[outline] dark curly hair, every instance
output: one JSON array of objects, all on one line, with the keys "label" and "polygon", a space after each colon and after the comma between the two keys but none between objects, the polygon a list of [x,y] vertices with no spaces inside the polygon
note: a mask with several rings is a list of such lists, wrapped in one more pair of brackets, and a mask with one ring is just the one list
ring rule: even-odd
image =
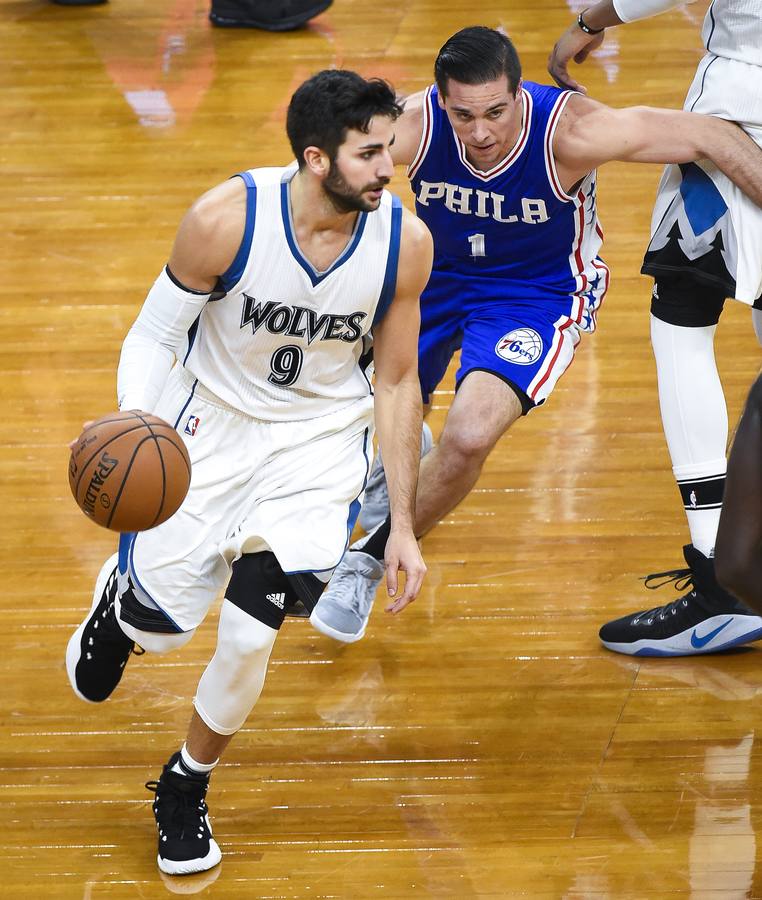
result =
[{"label": "dark curly hair", "polygon": [[287,114],[286,128],[291,147],[301,169],[305,165],[304,152],[307,147],[315,146],[325,151],[332,163],[349,130],[354,129],[367,134],[372,117],[379,115],[395,120],[401,115],[402,109],[391,86],[382,79],[374,78],[367,80],[355,72],[344,70],[323,70],[310,78],[297,89],[290,102]]}]

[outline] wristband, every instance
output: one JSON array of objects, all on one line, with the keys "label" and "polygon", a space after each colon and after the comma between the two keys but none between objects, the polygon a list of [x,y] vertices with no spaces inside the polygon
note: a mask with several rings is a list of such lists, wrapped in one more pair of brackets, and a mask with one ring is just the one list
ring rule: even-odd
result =
[{"label": "wristband", "polygon": [[589,35],[596,35],[602,33],[606,28],[602,28],[596,29],[592,28],[584,21],[583,17],[583,13],[587,11],[586,9],[579,13],[577,20],[577,24],[580,29],[584,32]]}]

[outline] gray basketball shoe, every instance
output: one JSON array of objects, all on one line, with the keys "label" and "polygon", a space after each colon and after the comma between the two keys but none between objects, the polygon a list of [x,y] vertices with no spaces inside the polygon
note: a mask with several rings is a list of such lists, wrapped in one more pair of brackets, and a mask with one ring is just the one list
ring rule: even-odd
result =
[{"label": "gray basketball shoe", "polygon": [[[385,565],[370,555],[358,549],[350,549],[334,573],[328,586],[313,610],[309,620],[316,630],[341,642],[350,643],[358,641],[364,636],[376,593],[385,571]],[[352,545],[357,548],[365,544],[366,537]]]},{"label": "gray basketball shoe", "polygon": [[[359,517],[360,524],[365,531],[369,532],[386,519],[390,510],[387,487],[380,449],[371,468]],[[430,452],[434,444],[432,433],[428,425],[424,421],[422,429],[421,450],[421,459]]]}]

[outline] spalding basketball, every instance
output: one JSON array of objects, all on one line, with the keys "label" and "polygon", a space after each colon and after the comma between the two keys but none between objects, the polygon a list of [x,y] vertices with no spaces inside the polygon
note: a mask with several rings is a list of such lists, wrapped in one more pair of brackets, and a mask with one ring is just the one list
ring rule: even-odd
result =
[{"label": "spalding basketball", "polygon": [[94,421],[83,431],[72,450],[69,467],[69,482],[72,493],[81,510],[97,524],[118,532],[143,531],[157,526],[172,516],[183,502],[190,484],[191,466],[189,455],[181,438],[171,425],[156,416],[135,412],[117,412]]}]

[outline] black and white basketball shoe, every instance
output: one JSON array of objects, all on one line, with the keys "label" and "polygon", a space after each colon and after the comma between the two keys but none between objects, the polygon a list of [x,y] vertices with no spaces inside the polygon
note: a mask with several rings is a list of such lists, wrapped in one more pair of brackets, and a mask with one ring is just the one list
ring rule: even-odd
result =
[{"label": "black and white basketball shoe", "polygon": [[714,562],[689,544],[682,549],[688,567],[650,575],[645,579],[646,587],[652,590],[672,582],[677,590],[691,588],[689,592],[668,604],[628,615],[603,625],[598,633],[603,646],[613,651],[634,656],[682,656],[713,653],[762,639],[762,619],[718,584],[714,572]]},{"label": "black and white basketball shoe", "polygon": [[[205,798],[209,783],[209,775],[190,772],[182,765],[178,751],[170,759],[164,767],[159,781],[147,782],[145,787],[156,794],[152,807],[158,830],[158,866],[162,872],[172,875],[182,875],[205,871],[218,864],[221,859],[221,850],[212,835]],[[177,766],[183,769],[182,773],[171,770]]]},{"label": "black and white basketball shoe", "polygon": [[66,665],[68,677],[74,692],[82,699],[89,702],[102,702],[111,695],[121,679],[125,666],[135,646],[133,641],[123,633],[117,621],[115,605],[117,597],[117,565],[118,555],[114,555],[105,562],[97,578],[90,612],[73,634],[68,643],[66,653]]}]

